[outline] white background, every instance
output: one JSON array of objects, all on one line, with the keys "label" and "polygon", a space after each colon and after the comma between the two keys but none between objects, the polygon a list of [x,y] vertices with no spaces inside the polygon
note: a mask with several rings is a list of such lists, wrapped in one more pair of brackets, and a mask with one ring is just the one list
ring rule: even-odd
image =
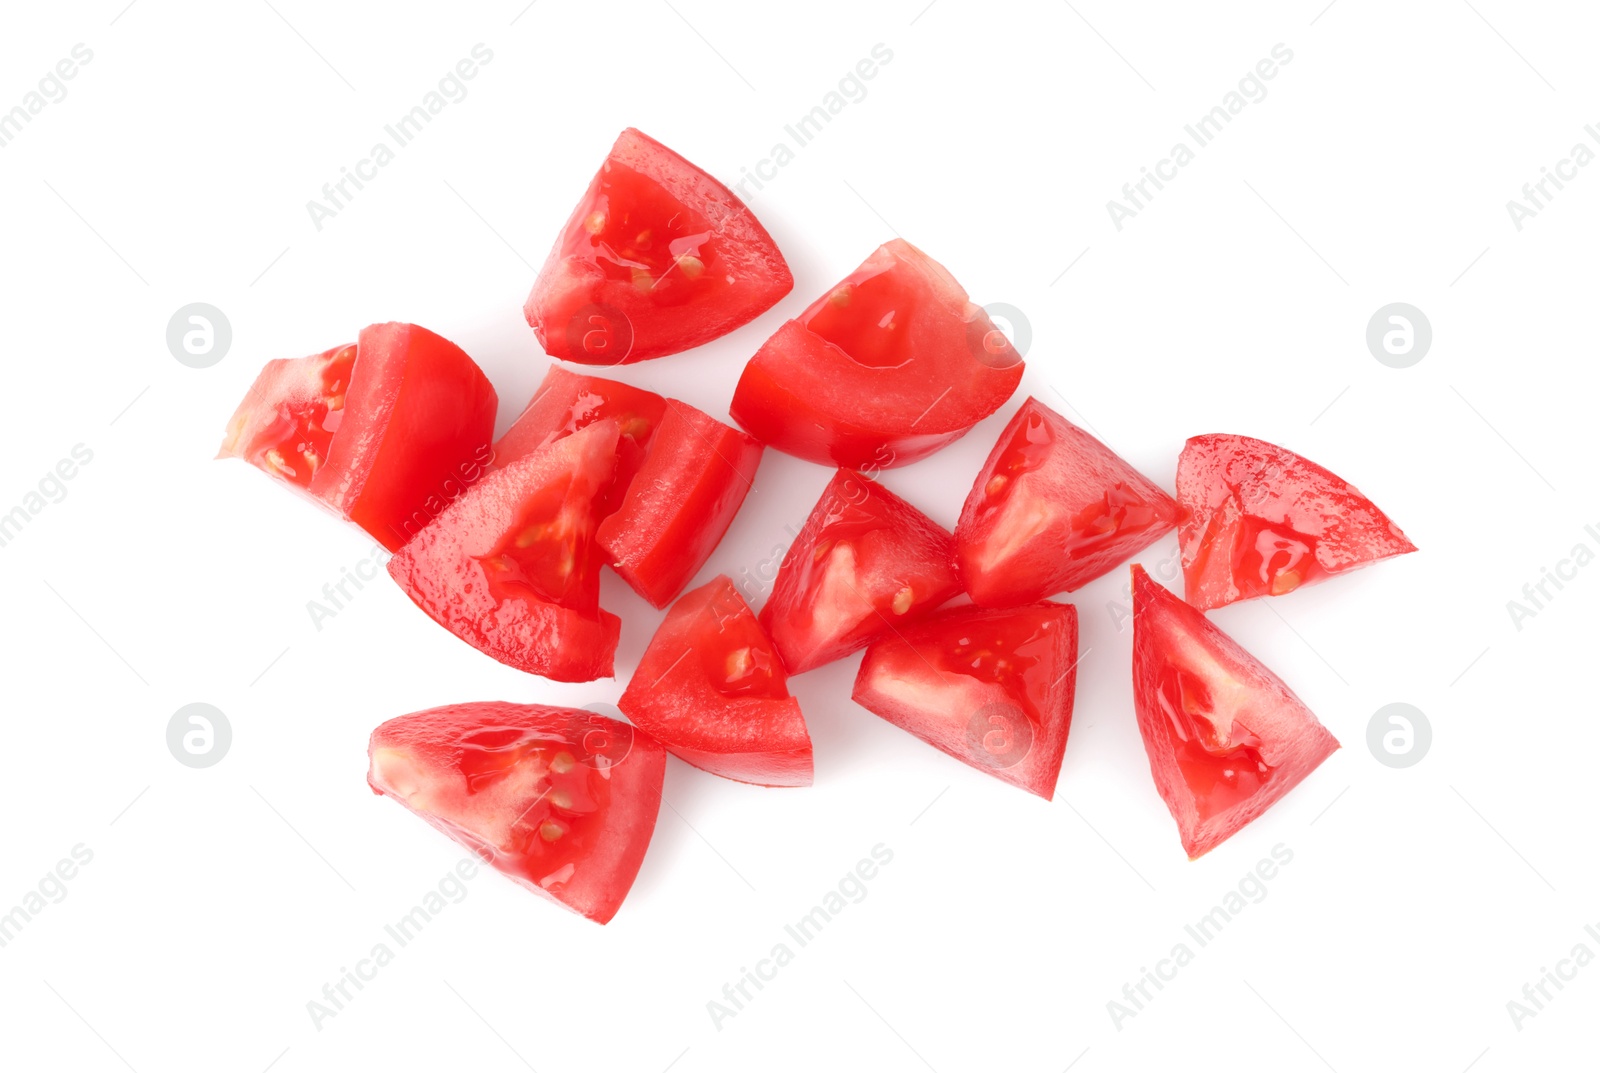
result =
[{"label": "white background", "polygon": [[[1592,10],[1498,0],[1204,5],[720,2],[332,5],[111,0],[8,8],[0,48],[0,108],[10,108],[79,41],[95,58],[0,154],[6,344],[0,513],[16,505],[79,442],[94,458],[0,555],[6,686],[0,910],[14,904],[80,841],[94,859],[0,954],[0,1066],[94,1070],[816,1070],[1378,1069],[1463,1071],[1592,1068],[1600,967],[1587,967],[1519,1031],[1505,1005],[1600,923],[1592,672],[1600,567],[1586,568],[1518,631],[1505,606],[1600,523],[1594,480],[1594,259],[1600,168],[1588,167],[1518,232],[1505,206],[1600,121]],[[898,230],[949,267],[979,301],[1016,305],[1032,327],[1025,389],[1084,424],[1167,488],[1187,435],[1251,433],[1300,451],[1360,485],[1423,550],[1322,586],[1213,615],[1306,699],[1345,746],[1266,816],[1198,863],[1189,863],[1151,781],[1130,704],[1129,636],[1110,616],[1121,570],[1076,593],[1086,654],[1057,799],[1047,804],[947,759],[849,702],[856,657],[795,680],[817,749],[814,789],[761,791],[670,763],[662,819],[632,896],[606,928],[562,912],[488,872],[319,1031],[306,1007],[463,855],[364,784],[366,736],[384,718],[459,699],[613,702],[623,681],[559,687],[497,665],[436,627],[382,576],[318,631],[305,607],[371,544],[240,463],[211,461],[229,414],[262,362],[347,342],[369,321],[410,319],[458,341],[493,378],[508,426],[548,366],[519,310],[536,268],[617,131],[634,124],[732,182],[881,41],[894,59],[751,203],[794,267],[796,290],[759,321],[701,350],[626,369],[624,378],[723,415],[742,363],[771,331]],[[829,472],[769,451],[748,504],[702,575],[754,571],[808,511]],[[304,207],[481,41],[495,58],[400,157],[319,232]],[[734,1018],[715,1027],[706,1007],[879,842],[895,857],[854,903]],[[1120,233],[1105,207],[1281,41],[1294,60]],[[1106,1008],[1279,842],[1294,861],[1142,1011],[1117,1027]],[[1019,395],[960,443],[883,481],[947,526]],[[171,713],[193,700],[217,704],[233,723],[232,751],[206,771],[179,766],[164,743]],[[1412,369],[1380,366],[1363,341],[1375,309],[1412,302],[1433,322],[1433,349]],[[234,343],[213,369],[183,368],[165,347],[168,317],[196,300],[226,312]],[[1394,771],[1365,746],[1371,713],[1396,700],[1422,708],[1435,737],[1421,764]],[[609,575],[604,600],[625,619],[619,670],[635,663],[658,617]]]}]

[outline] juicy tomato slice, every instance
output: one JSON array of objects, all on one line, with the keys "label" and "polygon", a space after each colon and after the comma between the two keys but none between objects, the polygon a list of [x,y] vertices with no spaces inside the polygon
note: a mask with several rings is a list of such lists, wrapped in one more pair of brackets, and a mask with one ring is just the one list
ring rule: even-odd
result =
[{"label": "juicy tomato slice", "polygon": [[615,419],[604,419],[486,475],[389,561],[389,572],[418,606],[451,632],[502,663],[559,681],[585,681],[611,676],[620,620],[598,607],[600,558],[594,547],[595,503],[611,486],[619,430]]},{"label": "juicy tomato slice", "polygon": [[535,892],[603,925],[613,917],[636,878],[657,820],[666,758],[660,745],[628,725],[584,710],[497,702],[478,702],[450,705],[401,716],[380,725],[370,737],[368,783],[375,793],[391,797],[500,871]]},{"label": "juicy tomato slice", "polygon": [[1053,797],[1072,717],[1078,644],[1077,615],[1074,606],[1047,601],[1006,610],[959,607],[931,615],[869,645],[856,679],[852,698],[862,706],[968,765],[1049,800]]},{"label": "juicy tomato slice", "polygon": [[951,535],[904,500],[850,469],[837,471],[782,561],[760,619],[791,674],[798,674],[843,657],[939,606],[960,591],[951,563],[954,550]]},{"label": "juicy tomato slice", "polygon": [[481,476],[490,459],[497,399],[493,388],[473,361],[454,344],[416,325],[385,323],[362,329],[357,342],[302,359],[277,359],[267,363],[234,414],[218,457],[240,457],[362,527],[388,549],[396,550]]},{"label": "juicy tomato slice", "polygon": [[952,442],[1007,401],[1021,379],[1023,359],[947,270],[915,247],[897,238],[878,249],[851,275],[778,330],[745,366],[730,411],[739,424],[765,443],[820,464],[874,470],[909,464]]},{"label": "juicy tomato slice", "polygon": [[713,340],[749,322],[789,292],[794,280],[774,242],[749,209],[725,186],[673,151],[631,127],[622,133],[565,226],[525,304],[525,313],[546,352],[558,359],[603,366],[630,363],[680,352]]},{"label": "juicy tomato slice", "polygon": [[726,576],[720,576],[681,597],[669,611],[648,646],[618,706],[631,721],[685,761],[725,778],[766,786],[804,786],[813,783],[812,747],[798,702],[788,694],[784,667],[758,620]]},{"label": "juicy tomato slice", "polygon": [[1099,441],[1035,399],[1029,397],[1002,433],[968,496],[955,532],[958,569],[966,592],[981,606],[1006,606],[1035,601],[1056,593],[1073,591],[1144,549],[1177,523],[1178,509],[1172,498]]},{"label": "juicy tomato slice", "polygon": [[655,433],[663,417],[667,402],[661,395],[614,380],[571,373],[558,365],[551,366],[529,405],[494,446],[494,464],[503,466],[604,418],[614,418],[619,423],[618,458],[613,485],[598,506],[602,518],[620,506],[627,487],[643,463]]},{"label": "juicy tomato slice", "polygon": [[1260,596],[1276,596],[1362,566],[1418,549],[1374,503],[1341,478],[1290,450],[1251,437],[1213,434],[1189,438],[1180,457],[1177,476],[1178,501],[1184,516],[1179,529],[1186,599],[1201,611]]},{"label": "juicy tomato slice", "polygon": [[1134,605],[1133,683],[1136,712],[1156,785],[1179,828],[1182,843],[1191,859],[1200,857],[1260,815],[1339,748],[1339,743],[1281,680],[1201,614],[1133,566]]},{"label": "juicy tomato slice", "polygon": [[663,608],[681,593],[720,542],[752,486],[763,449],[759,442],[680,401],[670,400],[645,462],[631,482],[620,508],[600,524],[597,539],[614,570],[656,608]]}]

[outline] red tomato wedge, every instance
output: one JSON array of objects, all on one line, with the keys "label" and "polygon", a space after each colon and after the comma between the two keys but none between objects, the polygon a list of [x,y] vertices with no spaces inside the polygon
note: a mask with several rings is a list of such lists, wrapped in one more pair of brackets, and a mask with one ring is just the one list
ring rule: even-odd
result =
[{"label": "red tomato wedge", "polygon": [[669,355],[709,342],[753,320],[792,290],[793,278],[774,241],[739,198],[700,168],[631,127],[620,136],[569,219],[530,293],[524,312],[548,355],[585,364],[616,365]]},{"label": "red tomato wedge", "polygon": [[390,560],[388,571],[418,606],[451,632],[502,663],[555,680],[576,682],[611,676],[620,620],[598,607],[600,559],[594,549],[595,505],[611,486],[619,430],[615,419],[604,419],[488,474]]},{"label": "red tomato wedge", "polygon": [[1053,797],[1072,716],[1078,643],[1076,608],[1066,604],[1045,602],[1011,609],[952,608],[914,623],[869,645],[856,679],[853,698],[860,705],[969,765],[1048,800]]},{"label": "red tomato wedge", "polygon": [[843,657],[939,606],[960,591],[951,563],[954,548],[951,535],[901,498],[854,471],[839,470],[823,493],[782,562],[760,618],[790,674],[798,674]]},{"label": "red tomato wedge", "polygon": [[613,380],[571,373],[556,364],[551,366],[530,404],[494,446],[494,464],[503,466],[607,417],[619,423],[618,458],[613,484],[598,508],[601,518],[613,512],[620,504],[630,482],[641,466],[668,402],[660,395]]},{"label": "red tomato wedge", "polygon": [[635,880],[656,824],[664,778],[665,754],[661,746],[626,724],[584,710],[500,702],[477,702],[444,706],[401,716],[383,723],[370,735],[368,784],[376,794],[388,796],[525,887],[599,923],[611,920]]},{"label": "red tomato wedge", "polygon": [[1178,462],[1177,495],[1184,517],[1179,528],[1186,600],[1201,611],[1264,595],[1277,596],[1362,566],[1418,549],[1374,503],[1343,479],[1291,451],[1251,437],[1213,434],[1189,438]]},{"label": "red tomato wedge", "polygon": [[650,642],[618,706],[630,720],[680,758],[707,771],[734,780],[766,786],[808,786],[813,780],[812,747],[798,702],[787,693],[785,670],[757,619],[725,575],[684,595],[673,605]]},{"label": "red tomato wedge", "polygon": [[1150,579],[1140,566],[1132,566],[1134,602],[1133,684],[1136,713],[1156,786],[1178,825],[1183,845],[1191,859],[1202,856],[1260,815],[1339,749],[1339,743],[1281,680],[1195,609]]},{"label": "red tomato wedge", "polygon": [[1079,588],[1144,549],[1176,524],[1178,512],[1173,499],[1100,442],[1036,400],[1030,397],[1003,431],[968,496],[955,533],[958,569],[966,592],[981,606],[1013,606]]},{"label": "red tomato wedge", "polygon": [[667,400],[668,406],[644,464],[630,483],[620,508],[600,525],[597,538],[614,569],[632,588],[657,608],[663,608],[681,593],[718,545],[750,490],[764,448],[757,441],[678,400]]},{"label": "red tomato wedge", "polygon": [[340,346],[308,358],[269,360],[234,414],[218,457],[239,457],[362,527],[388,550],[396,550],[475,481],[491,459],[497,394],[476,364],[458,347],[421,326],[387,322],[362,329],[356,344]]},{"label": "red tomato wedge", "polygon": [[915,247],[898,238],[879,248],[853,273],[776,332],[745,366],[730,409],[736,421],[760,440],[783,451],[825,465],[875,470],[912,463],[951,443],[1006,402],[1020,381],[1023,359],[947,270]]}]

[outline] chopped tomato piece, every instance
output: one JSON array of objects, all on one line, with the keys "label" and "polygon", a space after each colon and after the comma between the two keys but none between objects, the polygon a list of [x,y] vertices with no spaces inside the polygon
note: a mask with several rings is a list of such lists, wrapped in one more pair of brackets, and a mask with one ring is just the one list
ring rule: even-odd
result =
[{"label": "chopped tomato piece", "polygon": [[390,551],[397,549],[478,478],[490,462],[497,396],[477,365],[454,344],[416,325],[386,322],[362,329],[356,342],[301,359],[276,359],[267,363],[234,414],[218,457],[240,457],[363,528]]},{"label": "chopped tomato piece", "polygon": [[957,562],[963,585],[975,603],[984,606],[1006,606],[1035,601],[1056,593],[1073,591],[1146,548],[1177,522],[1177,506],[1169,496],[1099,441],[1035,399],[1029,398],[999,437],[967,499],[956,530]]},{"label": "chopped tomato piece", "polygon": [[783,559],[760,617],[790,673],[797,674],[843,657],[944,603],[960,590],[951,563],[954,547],[950,534],[905,501],[873,481],[847,469],[837,471]]},{"label": "chopped tomato piece", "polygon": [[758,439],[783,451],[825,465],[874,470],[909,464],[942,448],[999,408],[1014,391],[1022,375],[1022,358],[948,271],[915,247],[897,238],[878,249],[853,273],[774,334],[745,367],[732,402],[731,415]]},{"label": "chopped tomato piece", "polygon": [[630,481],[641,466],[668,402],[660,395],[618,381],[572,373],[555,364],[551,366],[535,395],[518,419],[494,446],[495,463],[501,467],[604,418],[614,418],[619,423],[618,458],[614,482],[598,508],[601,518],[613,512],[621,503]]},{"label": "chopped tomato piece", "polygon": [[657,821],[666,757],[660,745],[628,725],[584,710],[497,702],[454,704],[401,716],[381,724],[370,736],[368,784],[374,792],[391,798],[526,888],[603,925],[613,917],[637,875]]},{"label": "chopped tomato piece", "polygon": [[757,441],[678,400],[668,400],[667,411],[655,435],[649,455],[630,484],[620,508],[600,525],[597,539],[615,570],[632,588],[657,608],[663,608],[681,593],[720,542],[752,486],[763,448]]},{"label": "chopped tomato piece", "polygon": [[771,307],[792,288],[792,275],[774,242],[749,209],[725,186],[673,151],[631,127],[621,134],[567,223],[526,301],[525,313],[546,352],[558,359],[601,365],[630,363],[680,352],[727,334]]},{"label": "chopped tomato piece", "polygon": [[1133,684],[1136,711],[1156,786],[1178,826],[1183,845],[1191,859],[1200,857],[1263,813],[1339,748],[1339,743],[1280,679],[1191,606],[1176,597],[1133,566],[1134,617]]},{"label": "chopped tomato piece", "polygon": [[1204,435],[1189,439],[1180,457],[1177,478],[1178,501],[1184,513],[1180,534],[1186,600],[1203,611],[1253,597],[1281,595],[1347,571],[1418,549],[1376,505],[1340,477],[1293,452],[1258,439],[1234,435]]},{"label": "chopped tomato piece", "polygon": [[1010,609],[953,608],[930,616],[869,645],[856,679],[853,696],[857,703],[968,765],[1049,800],[1053,795],[1072,718],[1078,645],[1076,608],[1048,601]]},{"label": "chopped tomato piece", "polygon": [[615,419],[604,419],[529,454],[483,478],[389,561],[389,572],[418,606],[451,632],[502,663],[559,681],[585,681],[611,676],[620,620],[598,607],[600,558],[595,551],[596,503],[611,485],[619,430]]},{"label": "chopped tomato piece", "polygon": [[651,641],[618,705],[631,721],[685,761],[725,778],[767,786],[804,786],[813,783],[812,747],[798,702],[788,694],[784,667],[753,613],[725,575],[684,595],[673,605]]}]

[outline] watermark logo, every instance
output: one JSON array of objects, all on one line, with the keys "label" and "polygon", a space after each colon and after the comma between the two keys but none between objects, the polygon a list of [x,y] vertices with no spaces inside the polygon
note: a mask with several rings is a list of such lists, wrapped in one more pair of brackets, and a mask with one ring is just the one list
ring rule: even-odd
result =
[{"label": "watermark logo", "polygon": [[1368,349],[1381,364],[1396,369],[1409,368],[1422,361],[1431,347],[1432,337],[1431,323],[1425,314],[1415,306],[1407,303],[1391,303],[1377,310],[1368,322],[1366,336]]},{"label": "watermark logo", "polygon": [[1398,702],[1386,705],[1377,710],[1371,718],[1367,728],[1367,742],[1372,755],[1385,766],[1398,769],[1408,768],[1420,762],[1430,750],[1432,739],[1431,724],[1423,712],[1411,704]]},{"label": "watermark logo", "polygon": [[587,304],[569,319],[566,329],[568,353],[582,356],[585,364],[614,365],[623,363],[631,351],[634,340],[634,330],[630,319],[617,307],[607,304]]},{"label": "watermark logo", "polygon": [[983,316],[970,321],[968,328],[969,347],[976,358],[985,365],[997,369],[1007,369],[1021,363],[1031,346],[1032,336],[1031,323],[1021,309],[1007,303],[995,302],[982,307]]},{"label": "watermark logo", "polygon": [[202,769],[216,765],[225,757],[231,747],[232,737],[231,724],[223,712],[214,706],[206,703],[191,703],[177,710],[170,719],[165,732],[169,750],[178,762],[188,767]]},{"label": "watermark logo", "polygon": [[192,303],[177,310],[169,320],[166,332],[168,349],[179,363],[194,369],[210,368],[223,360],[231,346],[232,334],[229,319],[216,307],[206,303]]},{"label": "watermark logo", "polygon": [[969,755],[992,768],[1002,770],[1011,768],[1024,760],[1030,752],[1034,739],[1032,723],[1017,704],[1002,700],[984,705],[973,713],[969,720],[966,733]]}]

